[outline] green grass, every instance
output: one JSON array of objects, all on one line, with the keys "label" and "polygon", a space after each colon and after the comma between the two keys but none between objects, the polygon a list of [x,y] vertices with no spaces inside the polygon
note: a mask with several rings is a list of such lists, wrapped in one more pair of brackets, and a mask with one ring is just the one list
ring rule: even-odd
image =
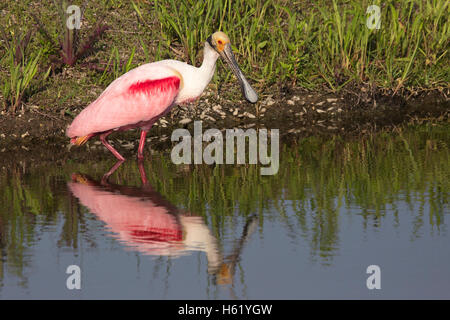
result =
[{"label": "green grass", "polygon": [[[374,1],[339,0],[299,1],[273,0],[216,0],[196,1],[192,0],[104,1],[88,3],[83,13],[83,25],[79,36],[87,37],[100,20],[110,27],[92,55],[79,57],[74,66],[65,66],[73,69],[79,77],[89,77],[86,81],[102,88],[114,79],[106,76],[105,71],[115,64],[114,76],[123,72],[131,56],[132,49],[136,48],[133,65],[169,58],[182,60],[197,65],[201,64],[203,43],[210,34],[220,29],[229,35],[239,63],[258,90],[263,91],[275,84],[287,84],[291,86],[322,90],[324,86],[333,91],[338,91],[345,87],[366,85],[393,92],[439,89],[448,89],[450,77],[449,49],[450,23],[450,4],[445,0]],[[43,52],[42,63],[46,66],[51,64],[51,56],[55,54],[54,42],[65,37],[61,33],[59,14],[52,1],[37,2],[27,0],[19,2],[10,2],[0,5],[5,13],[0,20],[9,32],[20,21],[19,25],[26,30],[37,28],[34,16],[38,15],[47,32],[37,32],[30,45],[34,51],[34,57],[42,48]],[[377,3],[381,8],[381,29],[367,29],[367,6]],[[232,74],[226,67],[220,69],[213,79],[215,83],[231,80]],[[7,59],[2,59],[0,67],[3,71],[0,80],[4,84],[11,75]],[[84,88],[71,88],[78,79],[65,78],[68,90],[83,92]],[[2,44],[0,54],[5,57],[7,44]]]},{"label": "green grass", "polygon": [[449,2],[444,0],[425,1],[413,0],[400,3],[393,1],[384,2],[381,9],[381,28],[372,30],[366,27],[366,8],[373,3],[368,1],[317,1],[314,6],[303,5],[298,1],[223,1],[213,0],[201,2],[189,0],[178,1],[168,0],[144,4],[135,4],[135,10],[158,16],[160,34],[167,48],[173,46],[181,48],[181,58],[192,63],[199,63],[201,59],[199,52],[207,36],[216,30],[221,30],[227,33],[233,41],[234,48],[239,54],[244,69],[254,80],[266,85],[277,81],[290,81],[303,87],[313,87],[325,83],[332,89],[336,90],[351,82],[358,84],[369,82],[380,87],[393,89],[438,86],[448,86],[449,74],[448,48],[450,31],[448,18],[450,10]]}]

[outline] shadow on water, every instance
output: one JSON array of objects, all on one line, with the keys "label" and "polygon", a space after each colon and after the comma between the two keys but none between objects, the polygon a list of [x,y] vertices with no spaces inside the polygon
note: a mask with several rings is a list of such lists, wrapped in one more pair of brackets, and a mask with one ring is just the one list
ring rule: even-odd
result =
[{"label": "shadow on water", "polygon": [[[381,253],[390,250],[382,244],[383,238],[370,242],[379,233],[394,243],[420,248],[422,252],[432,252],[442,239],[448,240],[448,204],[450,185],[448,124],[419,126],[390,133],[383,133],[357,140],[345,141],[337,137],[325,139],[314,137],[286,145],[281,143],[279,172],[273,176],[261,176],[257,165],[173,165],[168,154],[156,154],[142,165],[132,160],[126,162],[108,179],[100,179],[113,164],[111,160],[95,163],[66,163],[61,167],[45,167],[18,162],[0,171],[0,297],[47,297],[41,290],[49,290],[49,297],[59,297],[61,289],[51,275],[43,271],[46,267],[65,281],[65,267],[75,261],[94,274],[96,261],[103,261],[113,270],[122,268],[139,297],[223,298],[236,297],[282,297],[290,293],[289,297],[322,297],[302,291],[305,286],[296,282],[298,275],[285,268],[293,266],[305,271],[302,281],[306,282],[308,277],[321,279],[328,269],[338,273],[343,263],[339,256],[349,257],[348,264],[362,255],[352,244],[370,244]],[[130,253],[135,253],[147,268],[136,276],[136,269],[129,267]],[[158,280],[167,281],[163,286],[136,280],[158,271]],[[121,297],[118,283],[86,297],[104,297],[114,290]],[[437,268],[447,268],[449,256],[443,252],[436,260]],[[233,290],[228,294],[220,293],[220,287],[229,287]],[[147,292],[154,286],[161,288],[161,292]],[[277,274],[277,282],[273,283],[269,274]],[[48,278],[45,286],[36,279]],[[277,283],[284,284],[283,289],[277,289]],[[96,280],[85,280],[86,286]],[[171,276],[179,281],[170,282]]]}]

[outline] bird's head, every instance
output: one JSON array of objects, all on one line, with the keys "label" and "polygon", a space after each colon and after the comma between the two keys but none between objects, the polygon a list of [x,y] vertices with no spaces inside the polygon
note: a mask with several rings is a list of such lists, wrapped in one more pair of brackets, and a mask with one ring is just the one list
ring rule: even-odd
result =
[{"label": "bird's head", "polygon": [[219,54],[224,51],[226,45],[229,44],[230,44],[230,40],[228,36],[223,32],[217,31],[219,32],[216,32],[210,36],[209,41],[210,44]]},{"label": "bird's head", "polygon": [[228,64],[237,78],[241,86],[242,91],[245,97],[248,101],[252,103],[256,103],[258,99],[257,93],[255,91],[251,86],[243,74],[238,65],[234,56],[230,42],[229,37],[225,33],[218,31],[211,35],[207,40],[207,42]]}]

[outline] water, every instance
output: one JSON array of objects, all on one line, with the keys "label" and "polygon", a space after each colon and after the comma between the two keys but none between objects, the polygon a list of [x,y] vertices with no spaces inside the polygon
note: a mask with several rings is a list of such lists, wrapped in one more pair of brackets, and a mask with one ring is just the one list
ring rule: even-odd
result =
[{"label": "water", "polygon": [[[102,177],[114,164],[108,153],[103,162],[67,162],[61,167],[18,162],[3,168],[0,175],[0,298],[5,299],[15,298],[101,299],[105,298],[138,299],[332,299],[450,298],[449,176],[448,127],[429,125],[352,141],[313,138],[282,144],[279,173],[273,176],[260,176],[258,166],[206,165],[174,166],[167,153],[155,154],[141,166],[134,160],[127,161],[105,182]],[[65,284],[69,276],[65,271],[69,265],[78,265],[81,271],[81,290],[69,290]],[[365,273],[369,265],[379,265],[381,289],[368,290],[366,283],[371,274]]]}]

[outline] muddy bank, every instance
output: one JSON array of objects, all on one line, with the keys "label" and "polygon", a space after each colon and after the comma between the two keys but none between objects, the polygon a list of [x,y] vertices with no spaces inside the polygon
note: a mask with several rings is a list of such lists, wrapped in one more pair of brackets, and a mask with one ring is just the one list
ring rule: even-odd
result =
[{"label": "muddy bank", "polygon": [[[279,129],[281,138],[285,142],[313,135],[338,135],[346,137],[354,137],[392,128],[413,122],[434,121],[448,121],[449,107],[449,99],[442,93],[425,93],[408,99],[386,95],[372,95],[368,92],[333,94],[321,94],[298,90],[285,90],[281,93],[261,96],[259,102],[254,105],[243,102],[233,103],[224,99],[209,90],[196,104],[175,107],[168,115],[157,122],[148,135],[146,152],[168,150],[171,146],[170,138],[173,130],[177,128],[186,128],[192,132],[194,121],[202,121],[203,130],[210,128],[226,129],[231,128],[266,128]],[[69,141],[65,134],[65,129],[82,107],[50,113],[36,106],[28,106],[28,110],[15,115],[3,114],[0,118],[0,166],[6,166],[11,162],[21,161],[34,162],[48,162],[63,163],[67,161],[84,161],[90,159],[102,159],[113,156],[94,138],[82,147],[69,147]],[[136,156],[139,133],[133,131],[111,134],[110,139],[115,148],[127,158],[132,158]]]}]

